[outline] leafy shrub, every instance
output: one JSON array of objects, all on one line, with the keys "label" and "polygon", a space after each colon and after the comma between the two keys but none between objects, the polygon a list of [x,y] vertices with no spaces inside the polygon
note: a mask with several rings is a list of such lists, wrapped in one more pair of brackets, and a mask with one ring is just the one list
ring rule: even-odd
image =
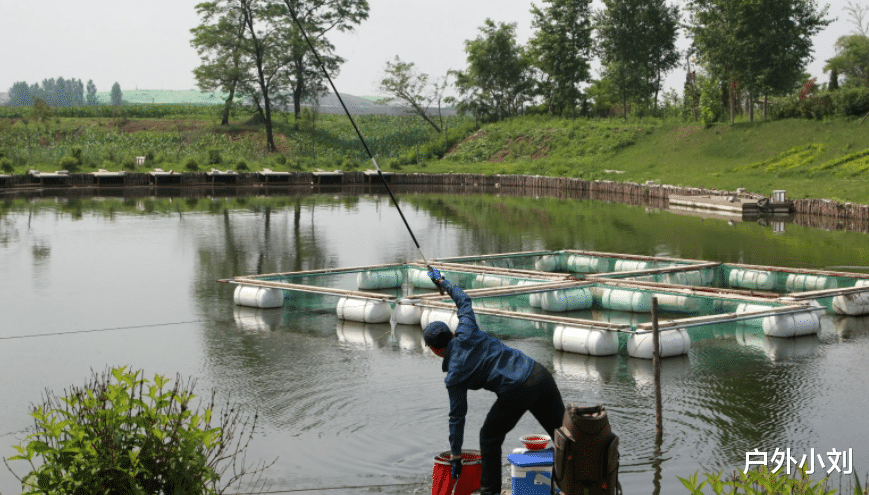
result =
[{"label": "leafy shrub", "polygon": [[14,169],[13,167],[13,163],[10,158],[5,157],[0,157],[0,170],[7,174],[12,173]]},{"label": "leafy shrub", "polygon": [[287,161],[286,157],[283,155],[278,155],[275,159],[276,163],[280,165],[286,165]]},{"label": "leafy shrub", "polygon": [[78,160],[80,164],[83,163],[82,155],[83,151],[81,147],[75,146],[71,148],[71,156]]},{"label": "leafy shrub", "polygon": [[184,166],[186,170],[193,172],[195,172],[199,170],[199,166],[196,161],[194,157],[189,157],[185,162]]},{"label": "leafy shrub", "polygon": [[707,479],[697,484],[698,478],[697,472],[688,479],[677,477],[692,495],[703,495],[702,487],[708,484],[716,495],[724,494],[726,485],[734,488],[728,494],[744,493],[749,495],[776,494],[832,495],[838,491],[826,489],[827,478],[813,483],[803,469],[794,474],[793,478],[782,470],[770,471],[764,464],[758,471],[750,470],[746,473],[739,471],[739,475],[728,481],[721,481],[722,472],[715,474],[704,473]]},{"label": "leafy shrub", "polygon": [[78,159],[72,156],[67,155],[61,158],[59,162],[60,169],[66,170],[72,173],[78,172],[80,167],[80,163]]},{"label": "leafy shrub", "polygon": [[[29,443],[13,446],[19,454],[8,459],[30,462],[31,471],[21,480],[25,495],[59,494],[82,495],[120,493],[138,495],[163,493],[206,494],[221,493],[239,478],[235,472],[225,487],[218,487],[227,462],[234,464],[236,456],[246,448],[255,427],[256,414],[247,433],[248,419],[241,422],[240,410],[227,407],[228,412],[217,415],[221,424],[212,427],[214,392],[209,407],[202,411],[190,407],[195,380],[184,385],[178,376],[173,386],[164,376],[156,375],[151,384],[141,371],[127,371],[126,367],[116,367],[100,376],[94,372],[92,379],[82,387],[72,387],[68,395],[59,398],[48,392],[40,406],[34,406],[30,415],[35,419],[36,431],[25,439]],[[240,421],[241,429],[234,452],[230,450]],[[267,466],[262,466],[251,473],[261,473]],[[34,457],[42,459],[34,464]]]},{"label": "leafy shrub", "polygon": [[105,169],[106,170],[110,170],[114,169],[116,165],[115,162],[113,162],[109,160],[104,160],[102,163],[101,168]]},{"label": "leafy shrub", "polygon": [[237,162],[236,166],[236,170],[241,171],[245,171],[249,170],[248,163],[244,160],[242,159]]},{"label": "leafy shrub", "polygon": [[869,87],[848,87],[837,90],[831,93],[830,96],[835,114],[840,117],[855,116],[862,116],[869,113]]},{"label": "leafy shrub", "polygon": [[221,155],[220,150],[216,149],[208,149],[208,163],[211,165],[217,165],[222,163],[222,159]]}]

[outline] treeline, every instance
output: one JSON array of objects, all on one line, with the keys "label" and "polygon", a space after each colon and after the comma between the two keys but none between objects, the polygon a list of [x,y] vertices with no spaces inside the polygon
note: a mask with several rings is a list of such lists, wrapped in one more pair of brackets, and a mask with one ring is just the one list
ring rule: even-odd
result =
[{"label": "treeline", "polygon": [[[88,81],[85,94],[85,87],[80,79],[66,79],[60,77],[56,78],[44,79],[41,84],[37,83],[30,85],[25,81],[16,82],[9,90],[9,99],[8,106],[33,106],[39,99],[51,107],[68,107],[95,106],[100,104],[97,95],[97,89],[92,80]],[[111,105],[119,105],[123,104],[122,92],[117,81],[113,86],[111,92]]]}]

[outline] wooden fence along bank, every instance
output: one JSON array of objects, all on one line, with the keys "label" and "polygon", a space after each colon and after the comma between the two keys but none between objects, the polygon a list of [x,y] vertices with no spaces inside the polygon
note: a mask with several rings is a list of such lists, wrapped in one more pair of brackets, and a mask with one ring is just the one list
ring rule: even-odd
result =
[{"label": "wooden fence along bank", "polygon": [[[91,193],[108,188],[153,188],[160,192],[165,189],[194,188],[207,190],[231,187],[262,189],[277,187],[377,186],[381,180],[374,171],[342,172],[267,172],[240,173],[215,171],[174,173],[159,171],[140,173],[111,173],[0,175],[0,195],[37,190],[87,190]],[[669,195],[692,196],[736,196],[737,192],[712,189],[690,188],[656,184],[608,181],[593,181],[574,178],[512,175],[454,174],[409,174],[384,172],[385,179],[400,190],[422,188],[427,191],[460,193],[477,191],[498,192],[508,195],[525,196],[541,196],[576,199],[593,199],[662,208],[667,208]],[[795,223],[813,227],[869,232],[869,205],[845,203],[822,199],[793,199],[793,210],[796,215]],[[764,195],[755,193],[740,194],[759,199]]]}]

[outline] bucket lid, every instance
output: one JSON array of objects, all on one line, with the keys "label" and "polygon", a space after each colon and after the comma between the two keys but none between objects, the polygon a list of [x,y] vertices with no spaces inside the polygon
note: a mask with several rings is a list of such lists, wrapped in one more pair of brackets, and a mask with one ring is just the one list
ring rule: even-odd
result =
[{"label": "bucket lid", "polygon": [[519,467],[530,467],[552,465],[554,461],[554,449],[545,449],[547,450],[533,451],[517,454],[512,454],[508,456],[508,461],[512,464]]}]

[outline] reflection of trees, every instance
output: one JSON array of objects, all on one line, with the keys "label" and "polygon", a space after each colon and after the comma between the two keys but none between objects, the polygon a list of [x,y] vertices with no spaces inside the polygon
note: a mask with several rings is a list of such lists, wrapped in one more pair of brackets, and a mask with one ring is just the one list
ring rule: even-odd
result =
[{"label": "reflection of trees", "polygon": [[[848,264],[843,260],[854,260],[853,265],[862,265],[864,260],[869,258],[869,243],[865,234],[850,232],[828,232],[792,226],[786,236],[775,235],[769,228],[761,228],[752,223],[741,223],[731,226],[727,222],[680,215],[662,211],[647,211],[644,207],[588,200],[575,199],[505,197],[482,194],[468,195],[417,194],[405,196],[410,203],[442,221],[465,226],[477,251],[469,254],[491,253],[522,249],[580,249],[648,255],[659,255],[726,262],[738,262],[762,265],[817,267]],[[529,239],[543,246],[529,246]]]}]

